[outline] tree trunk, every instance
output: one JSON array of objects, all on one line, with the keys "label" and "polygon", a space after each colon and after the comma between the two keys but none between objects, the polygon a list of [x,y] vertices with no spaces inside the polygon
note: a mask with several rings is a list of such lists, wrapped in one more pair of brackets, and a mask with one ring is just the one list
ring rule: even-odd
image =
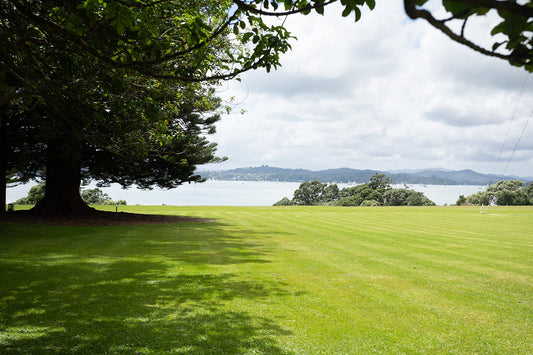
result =
[{"label": "tree trunk", "polygon": [[5,124],[0,122],[0,183],[0,214],[6,213],[6,203],[7,175],[7,136]]},{"label": "tree trunk", "polygon": [[67,216],[87,214],[91,214],[95,210],[87,205],[82,199],[80,195],[81,173],[81,142],[72,136],[65,135],[60,138],[51,140],[48,145],[47,150],[46,181],[46,190],[44,198],[36,204],[32,211],[33,214],[48,216]]},{"label": "tree trunk", "polygon": [[0,203],[1,205],[0,210],[0,214],[6,214],[6,200],[7,178],[7,130],[5,121],[6,117],[5,110],[7,106],[5,103],[0,103],[0,175]]}]

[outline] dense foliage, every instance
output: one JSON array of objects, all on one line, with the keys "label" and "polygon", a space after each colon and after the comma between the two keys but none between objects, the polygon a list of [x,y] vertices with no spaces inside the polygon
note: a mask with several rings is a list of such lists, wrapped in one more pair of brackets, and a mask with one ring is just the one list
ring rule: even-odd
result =
[{"label": "dense foliage", "polygon": [[457,205],[471,204],[474,205],[488,205],[492,204],[499,205],[533,205],[533,183],[530,183],[528,187],[521,180],[504,180],[491,185],[485,190],[468,196],[460,196],[457,202]]},{"label": "dense foliage", "polygon": [[92,189],[86,189],[81,191],[81,196],[85,203],[92,205],[127,205],[127,202],[124,200],[119,200],[115,201],[107,194],[98,188]]},{"label": "dense foliage", "polygon": [[[186,74],[202,76],[216,72],[227,64],[227,53],[238,50],[230,42],[230,31],[227,27],[219,28],[225,21],[227,3],[208,1],[188,3],[166,1],[144,6],[136,3],[95,1],[77,2],[8,1],[0,4],[0,72],[1,120],[3,173],[23,182],[31,179],[46,180],[46,195],[36,206],[36,211],[71,214],[89,212],[79,194],[80,180],[94,179],[103,184],[117,182],[125,186],[136,184],[143,188],[158,186],[168,188],[187,182],[204,180],[195,172],[197,165],[219,161],[215,155],[216,145],[208,141],[206,136],[215,132],[215,125],[224,109],[211,84],[204,84],[192,77],[177,79]],[[189,21],[205,30],[202,34],[188,26]],[[218,30],[216,37],[206,41],[205,34]],[[193,48],[195,40],[203,46]],[[164,78],[171,75],[175,80]]]},{"label": "dense foliage", "polygon": [[339,189],[336,184],[325,184],[318,181],[303,182],[295,192],[292,201],[286,197],[274,204],[275,206],[304,205],[325,205],[348,206],[431,206],[436,204],[427,198],[423,193],[407,189],[399,189],[391,187],[392,180],[383,174],[376,174],[371,177],[369,182],[348,188]]},{"label": "dense foliage", "polygon": [[45,183],[41,183],[39,184],[31,187],[29,191],[27,196],[19,199],[13,203],[20,205],[34,205],[44,197],[45,193]]},{"label": "dense foliage", "polygon": [[[98,188],[93,189],[83,189],[80,194],[84,202],[89,205],[127,205],[127,202],[124,200],[119,200],[115,201],[108,195]],[[13,204],[24,205],[34,205],[44,198],[46,188],[45,183],[41,183],[30,188],[27,196],[17,200]]]}]

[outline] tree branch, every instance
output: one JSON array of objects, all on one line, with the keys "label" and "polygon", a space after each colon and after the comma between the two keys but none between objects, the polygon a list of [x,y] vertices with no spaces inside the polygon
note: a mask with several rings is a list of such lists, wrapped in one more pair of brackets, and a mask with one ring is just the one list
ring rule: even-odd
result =
[{"label": "tree branch", "polygon": [[[404,8],[407,15],[414,20],[421,18],[425,20],[434,27],[442,32],[451,39],[472,49],[478,52],[488,56],[496,57],[501,59],[510,60],[511,56],[487,50],[470,41],[461,35],[455,33],[442,21],[435,19],[429,11],[422,9],[417,9],[414,0],[404,0]],[[484,0],[465,0],[468,1],[479,1],[484,2],[484,1],[500,3],[502,1]]]},{"label": "tree branch", "polygon": [[[314,9],[319,5],[313,5],[309,4],[303,8],[299,9],[281,12],[263,11],[265,10],[258,9],[246,3],[242,0],[232,0],[241,10],[259,15],[272,16],[284,16],[296,14],[305,12]],[[326,2],[322,6],[326,6],[332,4],[338,0],[331,0]]]},{"label": "tree branch", "polygon": [[13,100],[24,97],[36,97],[40,96],[36,93],[32,92],[12,92],[12,93],[5,95],[4,96],[0,98],[0,106],[1,106],[8,103]]},{"label": "tree branch", "polygon": [[195,45],[185,49],[167,54],[151,60],[135,60],[127,62],[120,62],[111,58],[117,53],[108,56],[86,42],[85,40],[75,33],[50,20],[37,15],[20,1],[12,1],[22,13],[43,27],[61,33],[64,37],[68,39],[86,53],[101,60],[106,63],[118,68],[131,68],[143,72],[142,67],[151,66],[162,63],[184,56],[204,47],[223,32],[237,17],[235,13],[223,23],[206,39],[195,44]]},{"label": "tree branch", "polygon": [[161,3],[167,2],[169,0],[162,0],[154,1],[150,3],[140,2],[141,3],[137,2],[132,3],[127,1],[119,0],[114,0],[121,4],[125,6],[141,8],[145,8],[157,5]]},{"label": "tree branch", "polygon": [[469,17],[465,18],[461,28],[461,32],[460,36],[464,38],[464,32],[466,27],[466,23],[467,23],[468,18]]}]

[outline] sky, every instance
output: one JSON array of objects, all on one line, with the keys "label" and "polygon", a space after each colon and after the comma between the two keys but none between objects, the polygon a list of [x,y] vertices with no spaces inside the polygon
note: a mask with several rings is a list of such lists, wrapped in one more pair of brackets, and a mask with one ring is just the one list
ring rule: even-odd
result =
[{"label": "sky", "polygon": [[[199,170],[222,170],[263,165],[316,170],[345,167],[357,169],[396,170],[407,169],[442,168],[455,170],[470,169],[483,173],[533,176],[533,122],[530,118],[533,112],[533,77],[523,69],[514,67],[502,60],[484,56],[454,42],[421,20],[413,21],[406,16],[400,0],[378,2],[374,11],[364,11],[362,19],[355,24],[353,17],[343,18],[339,7],[326,7],[325,15],[289,16],[284,25],[298,40],[292,42],[292,51],[282,55],[280,69],[267,73],[263,69],[241,75],[242,82],[227,82],[217,93],[226,100],[234,96],[233,113],[223,116],[210,140],[218,143],[218,155],[230,158],[221,164],[203,166]],[[489,34],[496,20],[488,16],[478,23],[469,23],[467,33],[490,48]]]}]

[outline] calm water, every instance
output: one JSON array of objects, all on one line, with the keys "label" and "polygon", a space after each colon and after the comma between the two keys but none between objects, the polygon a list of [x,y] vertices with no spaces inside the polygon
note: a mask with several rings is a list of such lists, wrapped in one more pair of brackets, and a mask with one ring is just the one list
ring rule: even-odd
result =
[{"label": "calm water", "polygon": [[[194,205],[262,206],[269,206],[285,197],[292,198],[294,190],[298,188],[301,183],[293,182],[277,182],[221,181],[209,180],[200,184],[185,184],[175,189],[167,190],[158,189],[148,190],[141,190],[133,188],[123,190],[118,184],[105,188],[100,188],[114,200],[124,199],[130,205],[138,204],[145,205],[175,205],[179,206]],[[466,196],[487,188],[483,186],[463,185],[409,185],[410,189],[422,192],[438,205],[454,204],[460,195]],[[26,196],[32,184],[28,184],[7,189],[7,201],[11,202]],[[340,188],[351,186],[347,184],[338,184]],[[393,187],[403,187],[403,185],[397,185]]]}]

